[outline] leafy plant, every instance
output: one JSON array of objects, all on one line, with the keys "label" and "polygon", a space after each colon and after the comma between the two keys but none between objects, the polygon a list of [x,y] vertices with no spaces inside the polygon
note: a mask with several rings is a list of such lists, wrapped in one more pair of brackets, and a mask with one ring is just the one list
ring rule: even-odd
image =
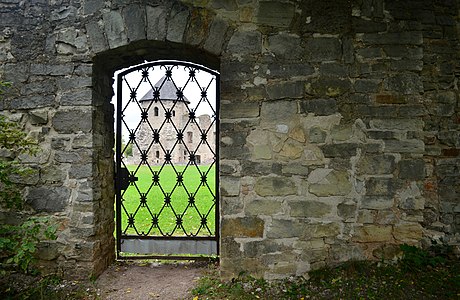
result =
[{"label": "leafy plant", "polygon": [[55,233],[56,229],[55,225],[49,224],[49,219],[43,218],[30,218],[19,226],[15,225],[10,225],[4,224],[0,226],[0,250],[3,254],[8,256],[8,259],[4,262],[7,264],[13,264],[18,265],[25,273],[33,259],[39,242],[44,239],[56,239]]},{"label": "leafy plant", "polygon": [[435,266],[446,261],[444,257],[430,254],[427,250],[422,249],[415,246],[411,246],[403,243],[400,247],[403,252],[402,262],[403,266],[409,269],[419,269],[423,267],[430,266]]},{"label": "leafy plant", "polygon": [[[27,154],[31,155],[35,154],[38,148],[35,142],[27,137],[27,134],[21,130],[20,126],[16,123],[8,121],[4,116],[0,116],[0,206],[5,209],[19,213],[23,208],[23,202],[20,189],[14,179],[15,178],[27,175],[30,169],[20,164],[17,159],[19,154]],[[30,264],[33,259],[39,242],[44,239],[54,239],[55,227],[49,224],[49,220],[45,218],[39,218],[29,217],[21,224],[0,224],[0,256],[2,263],[2,267],[10,265],[18,265],[22,271],[27,272]],[[0,81],[0,95],[11,85]]]}]

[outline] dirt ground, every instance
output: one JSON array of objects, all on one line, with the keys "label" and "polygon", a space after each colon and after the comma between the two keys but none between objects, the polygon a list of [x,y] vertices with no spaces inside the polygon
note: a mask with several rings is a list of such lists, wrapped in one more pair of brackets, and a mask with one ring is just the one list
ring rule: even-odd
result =
[{"label": "dirt ground", "polygon": [[193,299],[190,291],[195,285],[197,280],[205,271],[207,265],[195,263],[187,263],[163,264],[152,262],[143,263],[135,262],[118,262],[106,270],[97,280],[96,284],[98,291],[102,299],[111,300],[116,300],[120,299],[127,300],[170,299]]}]

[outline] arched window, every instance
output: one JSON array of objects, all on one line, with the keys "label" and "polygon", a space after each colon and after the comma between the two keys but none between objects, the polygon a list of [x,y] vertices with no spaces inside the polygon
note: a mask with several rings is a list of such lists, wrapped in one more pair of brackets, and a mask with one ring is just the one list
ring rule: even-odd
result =
[{"label": "arched window", "polygon": [[158,116],[159,115],[159,111],[158,107],[155,107],[154,110],[154,116]]},{"label": "arched window", "polygon": [[172,111],[172,116],[175,117],[175,110]]}]

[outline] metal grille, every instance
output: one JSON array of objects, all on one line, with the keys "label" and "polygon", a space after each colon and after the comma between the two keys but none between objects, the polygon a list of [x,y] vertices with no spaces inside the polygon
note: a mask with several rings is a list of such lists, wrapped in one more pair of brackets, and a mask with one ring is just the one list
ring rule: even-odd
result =
[{"label": "metal grille", "polygon": [[217,139],[219,124],[218,120],[219,76],[217,72],[195,64],[173,61],[160,61],[136,66],[118,74],[117,81],[116,138],[116,216],[117,252],[119,258],[130,257],[134,254],[142,254],[135,257],[189,257],[195,255],[214,255],[218,253],[218,163]]}]

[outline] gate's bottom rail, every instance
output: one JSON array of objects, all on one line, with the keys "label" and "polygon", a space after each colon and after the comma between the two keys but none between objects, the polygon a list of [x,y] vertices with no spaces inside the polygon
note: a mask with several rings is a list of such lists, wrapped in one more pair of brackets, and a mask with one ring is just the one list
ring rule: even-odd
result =
[{"label": "gate's bottom rail", "polygon": [[156,239],[139,238],[139,236],[128,236],[120,238],[121,246],[120,251],[118,254],[118,259],[135,258],[144,259],[148,258],[179,259],[185,259],[208,258],[211,256],[216,256],[218,253],[218,240],[214,237],[207,238],[205,237],[199,237],[192,239],[187,239],[178,237],[168,238],[154,238]]}]

